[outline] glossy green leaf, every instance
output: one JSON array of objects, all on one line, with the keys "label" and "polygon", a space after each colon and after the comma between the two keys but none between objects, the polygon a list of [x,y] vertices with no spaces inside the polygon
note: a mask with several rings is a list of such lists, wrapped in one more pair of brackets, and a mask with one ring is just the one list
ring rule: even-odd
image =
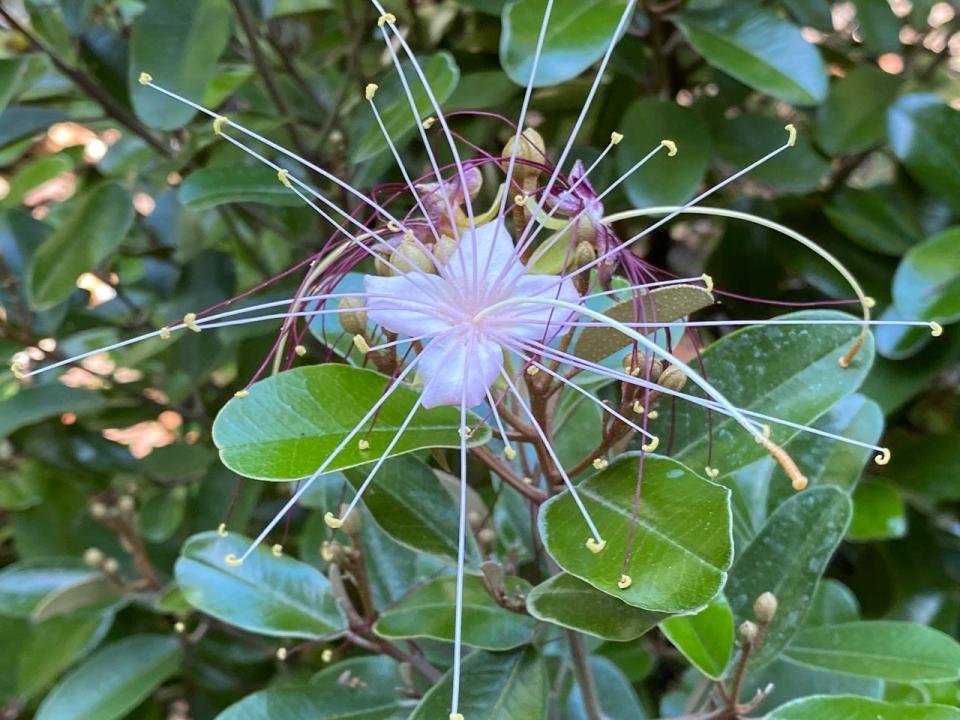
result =
[{"label": "glossy green leaf", "polygon": [[883,477],[909,492],[919,493],[936,500],[960,500],[960,432],[954,431],[943,435],[900,434],[897,438],[890,464],[884,469]]},{"label": "glossy green leaf", "polygon": [[217,61],[227,44],[230,34],[231,9],[228,0],[183,0],[173,4],[164,0],[150,0],[146,10],[133,23],[130,40],[128,81],[134,109],[139,118],[149,126],[164,130],[181,128],[194,117],[196,111],[151,88],[140,85],[138,78],[143,71],[152,75],[155,83],[196,102],[200,100],[208,83],[217,71]]},{"label": "glossy green leaf", "polygon": [[835,549],[843,537],[852,512],[849,498],[845,492],[835,487],[823,486],[801,491],[780,506],[735,563],[725,590],[737,623],[753,618],[752,604],[763,592],[772,592],[778,600],[779,608],[767,631],[764,643],[751,662],[756,668],[776,659],[799,630],[807,612],[821,576]]},{"label": "glossy green leaf", "polygon": [[17,692],[25,698],[31,698],[46,689],[68,668],[91,651],[101,642],[113,623],[113,614],[90,614],[68,617],[57,617],[32,626],[27,640],[19,657],[17,672]]},{"label": "glossy green leaf", "polygon": [[[463,661],[459,712],[472,720],[536,720],[545,716],[549,691],[545,664],[535,649],[529,647],[525,650],[495,654],[477,650]],[[408,720],[432,720],[449,717],[452,673],[448,673],[426,693]]]},{"label": "glossy green leaf", "polygon": [[[631,684],[622,671],[610,659],[594,656],[589,658],[589,665],[594,685],[594,689],[602,711],[604,720],[639,720],[648,717]],[[574,684],[563,710],[561,720],[588,720],[584,707],[580,686]]]},{"label": "glossy green leaf", "polygon": [[[362,501],[377,522],[390,537],[413,550],[441,557],[451,561],[457,558],[459,518],[459,502],[439,481],[435,473],[423,462],[412,457],[393,458],[384,464],[364,493]],[[468,534],[465,556],[467,563],[478,563],[480,558],[474,538]],[[346,476],[356,490],[368,476],[363,467],[347,471]],[[335,511],[336,507],[328,505],[327,510]]]},{"label": "glossy green leaf", "polygon": [[540,620],[610,641],[623,642],[633,640],[645,634],[665,618],[665,614],[645,610],[627,604],[568,573],[559,573],[532,589],[527,599],[527,609],[532,615]]},{"label": "glossy green leaf", "polygon": [[[624,323],[642,322],[644,318],[651,323],[672,322],[683,318],[714,303],[713,295],[702,287],[690,285],[675,285],[651,290],[649,296],[643,295],[643,308],[637,308],[634,299],[629,299],[615,305],[603,314]],[[579,335],[574,346],[573,354],[590,362],[598,362],[630,344],[630,340],[614,328],[588,327]]]},{"label": "glossy green leaf", "polygon": [[960,643],[940,631],[915,623],[892,621],[861,621],[805,629],[794,638],[786,652],[792,661],[835,672],[883,679],[895,682],[927,682],[956,680],[960,675]]},{"label": "glossy green leaf", "polygon": [[123,240],[133,221],[134,211],[130,194],[120,184],[108,182],[90,190],[77,201],[61,225],[54,231],[33,256],[27,283],[31,306],[39,310],[49,308],[67,299],[76,288],[76,279],[84,272],[93,270],[110,256]]},{"label": "glossy green leaf", "polygon": [[0,570],[0,615],[17,618],[29,618],[39,603],[51,593],[99,577],[99,571],[92,569],[75,559],[69,558],[40,558],[29,560],[24,560],[7,566]]},{"label": "glossy green leaf", "polygon": [[[376,106],[391,141],[398,147],[415,132],[416,123],[436,113],[430,98],[408,60],[403,60],[401,64],[414,98],[418,116],[415,122],[406,93],[395,70],[386,75],[380,83],[375,98]],[[452,55],[446,52],[440,52],[430,57],[418,59],[436,100],[442,106],[456,89],[460,76],[460,70]],[[359,163],[389,149],[381,129],[374,119],[369,118],[370,110],[364,102],[363,107],[365,119],[356,139],[351,145],[353,161]]]},{"label": "glossy green leaf", "polygon": [[878,187],[867,189],[844,188],[833,197],[832,202],[824,206],[825,215],[837,229],[866,249],[883,254],[901,256],[922,239],[923,233],[919,218],[915,216],[906,201],[893,187]]},{"label": "glossy green leaf", "polygon": [[[454,632],[454,610],[456,585],[454,577],[441,577],[415,588],[405,597],[382,613],[373,630],[382,637],[396,639],[423,637],[453,642]],[[537,623],[533,618],[505,608],[496,602],[486,590],[480,577],[467,574],[464,579],[463,612],[463,643],[468,646],[491,650],[508,650],[528,642]],[[509,600],[521,605],[531,586],[520,578],[508,578],[507,585]]]},{"label": "glossy green leaf", "polygon": [[49,126],[64,119],[63,113],[57,110],[43,107],[31,106],[8,106],[0,115],[0,149],[14,142],[45,132]]},{"label": "glossy green leaf", "polygon": [[225,204],[241,202],[250,202],[276,206],[300,206],[303,202],[297,195],[280,183],[276,173],[268,168],[231,165],[206,167],[193,172],[184,180],[178,192],[179,202],[192,209],[203,209]]},{"label": "glossy green leaf", "polygon": [[[308,717],[312,720],[401,720],[409,712],[409,708],[401,710],[401,696],[399,689],[404,685],[394,661],[384,656],[351,659],[334,665],[313,677],[309,684],[273,688],[253,693],[229,707],[217,716],[217,720],[283,720]],[[348,678],[357,678],[362,684],[355,688],[337,680],[346,673]]]},{"label": "glossy green leaf", "polygon": [[827,95],[827,76],[819,51],[802,37],[800,29],[771,10],[752,1],[714,8],[689,10],[678,16],[678,23],[691,45],[712,65],[754,88],[784,101],[800,105],[812,105],[821,102]]},{"label": "glossy green leaf", "polygon": [[10,189],[2,201],[3,207],[14,207],[20,204],[31,190],[42,184],[50,181],[73,168],[74,164],[71,158],[64,153],[39,157],[18,170],[10,180]]},{"label": "glossy green leaf", "polygon": [[[599,60],[609,46],[626,6],[625,0],[555,0],[544,40],[534,85],[538,87],[557,84],[575,77]],[[503,27],[500,38],[500,62],[507,75],[517,84],[526,87],[530,80],[541,26],[547,6],[546,0],[515,0],[504,7],[502,18]]]},{"label": "glossy green leaf", "polygon": [[[734,406],[802,424],[809,424],[839,400],[859,388],[873,360],[873,341],[869,335],[848,369],[840,368],[838,361],[852,347],[861,329],[856,325],[788,325],[746,328],[729,334],[710,346],[701,356],[708,379]],[[666,412],[654,427],[654,432],[665,438],[675,426],[673,447],[675,456],[696,469],[708,465],[708,437],[706,411],[690,403],[678,402],[674,423]],[[768,455],[731,417],[714,412],[712,424],[712,456],[721,473],[730,472]],[[852,316],[831,310],[785,314],[782,319],[850,320]],[[772,438],[781,445],[797,434],[796,430],[770,423]],[[702,391],[688,383],[684,391],[702,397]],[[768,362],[767,358],[777,358],[775,363]]]},{"label": "glossy green leaf", "polygon": [[728,602],[723,595],[719,595],[709,606],[692,615],[676,616],[660,622],[660,629],[671,643],[696,667],[706,676],[716,679],[722,676],[733,652],[734,642],[734,618]]},{"label": "glossy green leaf", "polygon": [[825,103],[818,110],[814,136],[824,150],[832,155],[843,153],[861,152],[880,142],[884,137],[886,130],[886,110],[895,99],[901,81],[895,76],[868,65],[860,65],[844,76],[833,81]]},{"label": "glossy green leaf", "polygon": [[287,556],[275,557],[268,548],[261,546],[238,567],[228,565],[224,559],[231,553],[238,557],[250,546],[250,540],[232,533],[222,538],[215,531],[195,535],[187,541],[175,566],[176,579],[187,601],[199,610],[230,624],[258,634],[285,637],[317,638],[346,630],[346,621],[329,588],[329,582],[316,568]]},{"label": "glossy green leaf", "polygon": [[57,417],[68,411],[81,416],[98,411],[107,405],[107,398],[100,392],[78,388],[72,388],[56,383],[36,385],[22,389],[12,396],[0,401],[0,439],[20,429],[48,419]]},{"label": "glossy green leaf", "polygon": [[872,0],[854,0],[856,11],[856,18],[864,44],[871,53],[878,55],[885,53],[893,53],[900,52],[902,48],[899,37],[901,22],[889,4],[873,2]]},{"label": "glossy green leaf", "polygon": [[915,93],[902,96],[888,111],[887,120],[888,142],[894,153],[918,183],[934,194],[942,196],[956,207],[960,207],[960,175],[955,171],[960,165],[960,111],[951,108],[937,95]]},{"label": "glossy green leaf", "polygon": [[847,540],[866,542],[902,537],[907,533],[907,519],[904,503],[896,487],[888,483],[876,482],[868,482],[858,486],[853,495],[853,515],[847,534]]},{"label": "glossy green leaf", "polygon": [[851,622],[859,619],[859,604],[856,597],[851,590],[838,581],[831,578],[824,578],[818,586],[803,625],[804,629],[815,627]]},{"label": "glossy green leaf", "polygon": [[0,59],[0,114],[17,92],[26,69],[27,63],[26,59],[21,57],[12,57]]},{"label": "glossy green leaf", "polygon": [[52,618],[76,612],[100,611],[114,606],[123,601],[122,593],[113,580],[100,572],[90,577],[64,584],[52,590],[37,603],[31,613],[31,619],[35,622],[42,622]]},{"label": "glossy green leaf", "polygon": [[918,705],[891,703],[865,697],[851,696],[812,696],[794,701],[780,707],[768,716],[768,720],[821,720],[826,717],[835,720],[960,720],[960,709],[942,705]]},{"label": "glossy green leaf", "polygon": [[179,640],[173,636],[149,635],[132,635],[102,648],[62,679],[41,704],[36,715],[36,720],[114,720],[124,717],[161,684],[179,671],[183,654]]},{"label": "glossy green leaf", "polygon": [[912,248],[904,257],[897,269],[893,285],[894,300],[897,308],[904,317],[922,320],[937,320],[943,322],[953,322],[960,318],[960,226],[937,234]]},{"label": "glossy green leaf", "polygon": [[[213,437],[225,465],[242,475],[265,480],[292,480],[312,475],[343,439],[381,398],[390,380],[372,371],[336,364],[302,367],[279,374],[250,386],[248,397],[232,399],[219,413],[213,426]],[[372,431],[358,433],[327,467],[328,472],[376,461],[412,408],[418,394],[410,386],[401,385],[381,407]],[[429,409],[420,408],[393,451],[394,456],[427,447],[459,447],[459,411],[451,406]],[[470,444],[481,444],[489,438],[489,429],[474,434]],[[359,449],[360,438],[369,441],[369,449]],[[469,422],[476,426],[478,419],[471,415]]]},{"label": "glossy green leaf", "polygon": [[732,544],[728,490],[696,475],[683,465],[668,458],[649,456],[644,462],[643,499],[640,505],[635,539],[626,571],[633,583],[626,589],[618,588],[637,481],[638,457],[632,454],[623,456],[608,467],[579,484],[578,492],[607,545],[600,553],[593,553],[584,545],[590,534],[569,491],[555,496],[542,505],[539,520],[540,533],[547,550],[563,569],[601,590],[637,607],[663,612],[680,612],[697,608],[709,601],[722,587],[732,559]]},{"label": "glossy green leaf", "polygon": [[641,98],[629,106],[621,122],[625,136],[616,153],[618,168],[624,174],[644,157],[659,146],[662,140],[669,139],[676,143],[679,152],[671,158],[665,149],[660,151],[642,167],[628,177],[624,184],[630,202],[637,207],[680,204],[691,198],[704,179],[711,153],[710,135],[707,127],[697,110],[681,106],[676,103],[652,98]]}]

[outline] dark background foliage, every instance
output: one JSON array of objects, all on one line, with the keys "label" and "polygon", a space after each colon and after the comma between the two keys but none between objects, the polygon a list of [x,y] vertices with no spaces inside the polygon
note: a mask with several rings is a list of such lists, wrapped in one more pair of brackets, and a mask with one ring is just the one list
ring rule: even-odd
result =
[{"label": "dark background foliage", "polygon": [[[664,137],[678,141],[679,156],[659,159],[606,202],[607,211],[678,203],[782,143],[785,121],[801,130],[797,147],[721,193],[716,203],[770,217],[814,238],[852,268],[884,319],[942,319],[947,332],[937,341],[924,330],[883,329],[876,333],[878,356],[861,392],[880,406],[894,460],[884,469],[872,467],[854,494],[853,523],[827,569],[820,602],[866,618],[910,619],[956,636],[960,611],[957,502],[960,498],[960,337],[949,324],[960,312],[960,7],[931,0],[656,1],[640,3],[573,154],[590,161],[617,129],[627,138],[594,178],[601,188]],[[217,143],[207,120],[137,85],[139,72],[239,119],[363,188],[399,178],[363,100],[362,87],[374,81],[392,133],[404,147],[412,133],[368,3],[357,0],[1,0],[0,44],[0,355],[27,367],[140,333],[256,286],[320,248],[330,229],[230,145]],[[171,348],[156,340],[90,360],[58,377],[22,383],[0,373],[0,700],[7,718],[30,717],[67,670],[83,673],[42,716],[64,718],[83,703],[102,702],[82,717],[208,718],[261,687],[295,685],[326,665],[319,645],[283,665],[273,655],[280,642],[198,616],[169,583],[183,541],[218,524],[233,501],[233,527],[261,526],[286,495],[248,480],[233,498],[234,476],[218,463],[209,430],[217,411],[261,364],[276,330],[263,324],[182,337]],[[390,2],[447,109],[518,113],[528,52],[544,3],[533,1]],[[741,295],[795,302],[850,299],[850,292],[827,264],[763,228],[728,221],[675,221],[646,240],[645,258],[678,274],[710,272],[718,287]],[[601,689],[621,718],[681,714],[699,683],[684,661],[656,630],[630,643],[599,643],[594,655]],[[545,58],[551,81],[534,94],[532,121],[555,150],[566,140],[622,1],[557,2],[571,21]],[[958,704],[956,682],[886,683],[828,673],[807,676],[781,660],[747,682],[776,681],[783,699],[827,691],[880,695],[897,702]],[[290,552],[321,568],[322,511],[308,509],[292,518]],[[502,124],[467,114],[454,120],[459,133],[493,153],[509,138]],[[324,676],[328,684],[352,670],[389,685],[405,683],[393,666],[336,664]],[[745,318],[772,316],[778,307],[729,298],[712,314]],[[745,514],[760,523],[783,497],[744,497]],[[384,563],[379,572],[383,598],[414,566]],[[556,717],[582,717],[560,681],[553,707]],[[295,274],[260,294],[265,300],[288,297],[299,279]],[[350,209],[356,200],[320,180],[317,185]],[[473,484],[490,501],[489,475],[478,468]],[[779,562],[791,558],[791,537],[780,537]],[[424,164],[416,143],[409,143],[409,166]],[[445,652],[426,642],[427,656],[443,665]],[[185,647],[173,639],[176,622],[185,622]],[[33,569],[36,586],[17,578],[16,569]]]}]

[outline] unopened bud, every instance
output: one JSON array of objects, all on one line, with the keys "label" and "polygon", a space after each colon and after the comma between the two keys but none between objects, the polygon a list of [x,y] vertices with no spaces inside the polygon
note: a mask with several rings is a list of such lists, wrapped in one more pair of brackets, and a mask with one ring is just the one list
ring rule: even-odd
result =
[{"label": "unopened bud", "polygon": [[340,322],[345,331],[353,335],[365,335],[368,319],[364,302],[361,298],[355,297],[346,297],[339,302],[339,309],[344,312],[339,313]]},{"label": "unopened bud", "polygon": [[104,561],[105,557],[103,552],[99,549],[95,547],[91,547],[84,551],[83,556],[83,562],[90,567],[99,568]]},{"label": "unopened bud", "polygon": [[117,507],[120,512],[126,514],[132,513],[135,509],[135,499],[128,495],[123,495],[117,499]]},{"label": "unopened bud", "polygon": [[404,239],[397,247],[390,257],[390,263],[395,267],[391,269],[394,274],[418,271],[425,273],[433,272],[435,268],[434,260],[417,244]]},{"label": "unopened bud", "polygon": [[457,247],[457,241],[449,236],[443,235],[434,246],[433,253],[439,264],[446,264],[453,255]]},{"label": "unopened bud", "polygon": [[[342,520],[342,529],[349,534],[352,535],[358,534],[361,530],[362,526],[362,516],[360,512],[352,512]],[[345,510],[345,506],[341,508],[341,513]]]},{"label": "unopened bud", "polygon": [[496,533],[492,528],[484,527],[477,534],[477,538],[480,543],[486,545],[492,544],[496,538]]},{"label": "unopened bud", "polygon": [[738,627],[738,638],[745,644],[752,645],[755,641],[759,633],[759,628],[753,621],[746,621]]},{"label": "unopened bud", "polygon": [[669,389],[676,391],[682,390],[688,379],[686,374],[676,366],[670,365],[659,376],[657,382],[661,385]]},{"label": "unopened bud", "polygon": [[770,592],[763,592],[756,600],[753,606],[754,614],[757,621],[761,624],[765,625],[770,623],[776,614],[778,607],[778,601],[775,595]]},{"label": "unopened bud", "polygon": [[[627,373],[636,377],[642,376],[646,378],[647,368],[647,361],[644,353],[635,353],[631,352],[623,357],[623,368]],[[649,375],[651,381],[656,382],[659,378],[663,370],[663,365],[661,361],[654,359],[651,364]]]},{"label": "unopened bud", "polygon": [[101,566],[104,572],[110,575],[114,575],[118,573],[119,569],[119,562],[114,558],[106,558],[103,562]]},{"label": "unopened bud", "polygon": [[574,268],[578,269],[591,264],[596,259],[597,255],[595,248],[590,242],[582,241],[577,244],[574,257]]},{"label": "unopened bud", "polygon": [[[546,161],[545,148],[545,143],[541,135],[535,130],[528,127],[520,135],[516,150],[516,157],[518,162],[515,163],[514,173],[518,178],[539,177],[540,169],[526,164],[528,162],[542,164]],[[503,150],[502,156],[508,158],[514,154],[514,146],[517,141],[516,135],[508,141]]]},{"label": "unopened bud", "polygon": [[93,518],[97,520],[103,520],[110,516],[110,510],[104,503],[97,501],[90,504],[90,513]]}]

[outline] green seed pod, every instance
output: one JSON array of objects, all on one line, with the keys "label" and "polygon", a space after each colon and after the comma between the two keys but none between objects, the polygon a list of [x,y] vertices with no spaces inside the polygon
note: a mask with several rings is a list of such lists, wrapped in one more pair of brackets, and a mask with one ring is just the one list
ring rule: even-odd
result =
[{"label": "green seed pod", "polygon": [[339,306],[340,310],[351,310],[348,312],[342,312],[339,316],[341,325],[346,331],[352,335],[364,335],[367,325],[367,314],[365,310],[365,303],[360,298],[348,297],[340,301]]},{"label": "green seed pod", "polygon": [[427,273],[433,272],[435,268],[434,260],[417,244],[411,241],[405,240],[399,244],[390,257],[390,262],[396,269],[390,268],[392,274],[397,274],[397,269],[402,273],[416,271]]}]

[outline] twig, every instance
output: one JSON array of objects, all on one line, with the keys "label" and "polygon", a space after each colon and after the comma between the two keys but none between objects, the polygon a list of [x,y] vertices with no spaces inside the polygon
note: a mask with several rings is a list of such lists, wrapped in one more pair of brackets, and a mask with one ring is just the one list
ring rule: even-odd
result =
[{"label": "twig", "polygon": [[592,672],[589,666],[588,656],[582,636],[574,631],[567,631],[568,640],[574,672],[580,691],[585,717],[589,720],[603,720],[603,716],[596,690]]}]

